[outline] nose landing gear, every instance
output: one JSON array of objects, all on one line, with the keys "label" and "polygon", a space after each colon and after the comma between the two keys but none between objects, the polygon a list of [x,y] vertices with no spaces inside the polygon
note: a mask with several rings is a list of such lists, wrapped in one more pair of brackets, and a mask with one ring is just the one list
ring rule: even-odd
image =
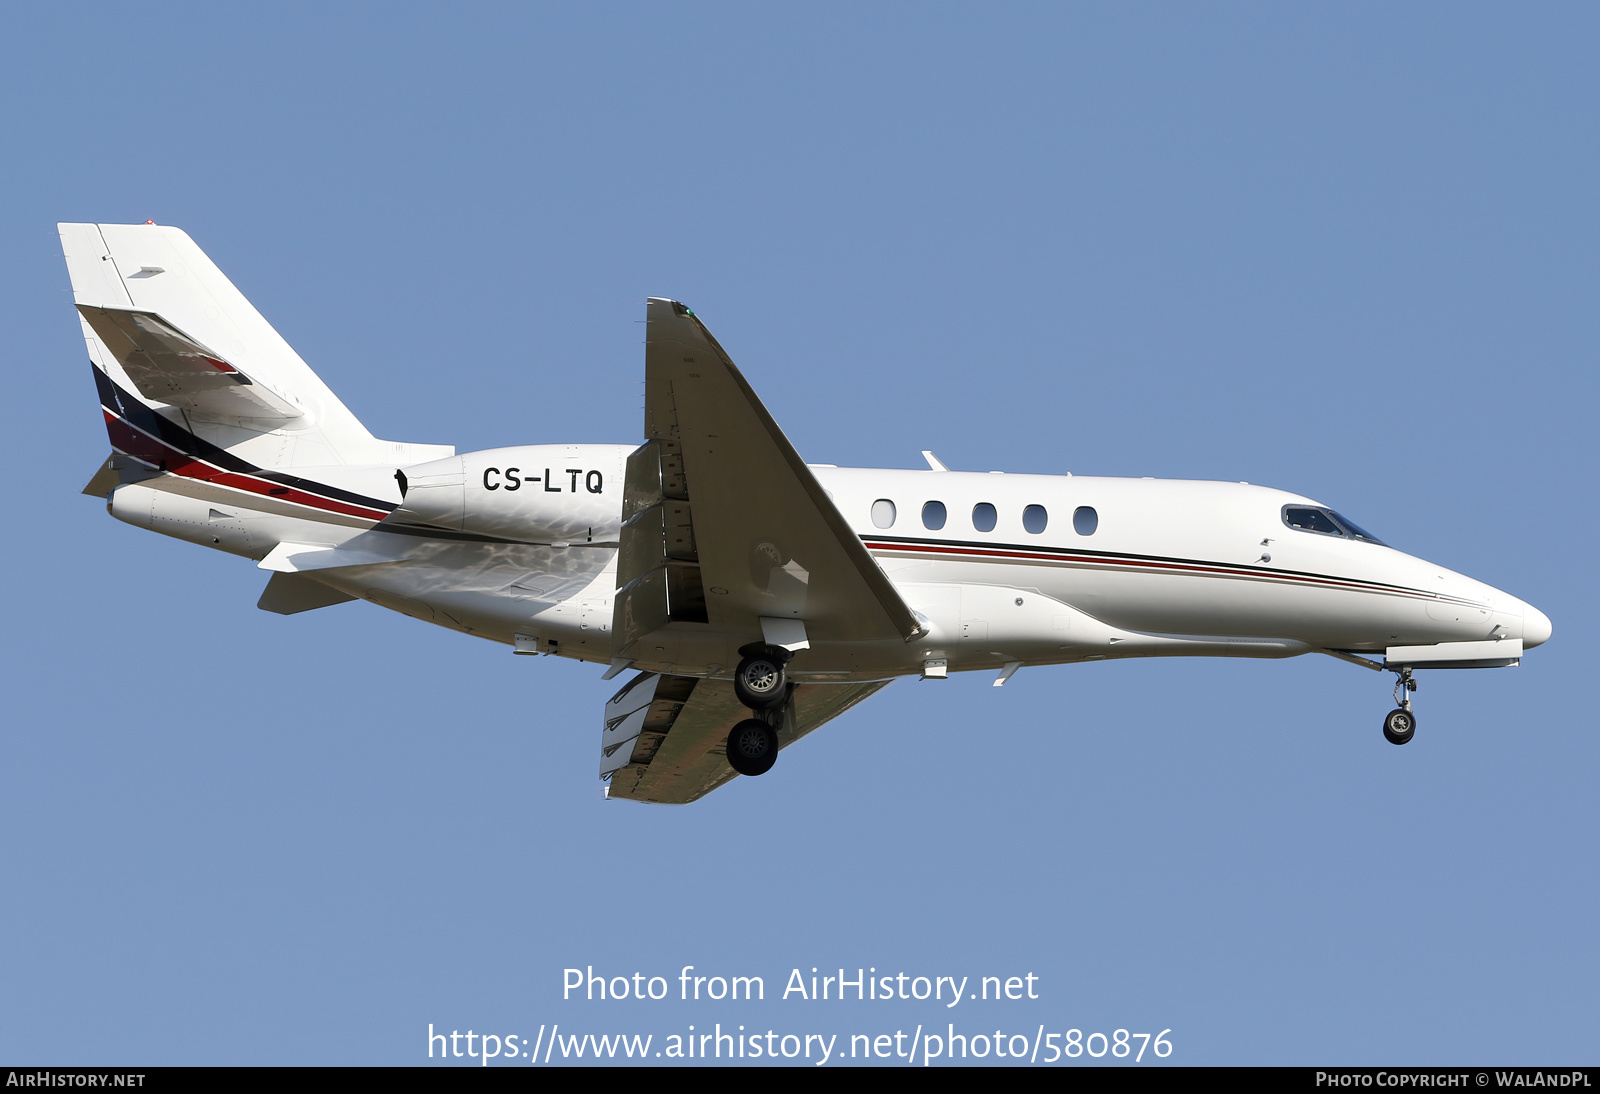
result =
[{"label": "nose landing gear", "polygon": [[1410,741],[1416,731],[1416,717],[1409,697],[1403,697],[1403,693],[1415,692],[1418,686],[1410,668],[1395,669],[1397,679],[1393,695],[1398,706],[1385,717],[1383,725],[1383,734],[1391,744],[1402,745]]}]

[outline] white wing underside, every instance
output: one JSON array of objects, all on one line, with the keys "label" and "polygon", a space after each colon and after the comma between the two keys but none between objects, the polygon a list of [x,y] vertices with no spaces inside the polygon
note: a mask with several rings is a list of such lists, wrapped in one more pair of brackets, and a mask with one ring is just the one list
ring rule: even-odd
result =
[{"label": "white wing underside", "polygon": [[[661,804],[684,804],[697,800],[736,777],[725,756],[727,734],[737,722],[751,715],[735,698],[731,682],[640,673],[607,704],[602,736],[601,775],[610,775],[607,797]],[[844,684],[802,684],[796,688],[778,737],[781,749],[888,685],[886,681]]]},{"label": "white wing underside", "polygon": [[[682,477],[667,497],[679,499],[694,554],[676,556],[697,562],[706,622],[716,631],[751,641],[764,640],[773,630],[770,620],[800,621],[808,641],[908,640],[920,631],[915,617],[730,359],[696,317],[679,303],[653,297],[648,304],[645,435],[672,458],[681,457]],[[644,635],[640,626],[630,626],[626,591],[617,598],[618,657]],[[659,540],[664,524],[646,512],[655,521],[648,535]],[[619,586],[636,576],[619,568]],[[628,528],[624,528],[624,556],[628,554]]]},{"label": "white wing underside", "polygon": [[[613,626],[615,665],[625,664],[644,643],[668,642],[685,628],[710,630],[741,642],[761,641],[797,650],[832,641],[906,641],[921,632],[918,621],[728,356],[689,309],[671,300],[651,298],[647,312],[645,445],[630,458]],[[698,799],[736,776],[726,759],[726,737],[737,722],[751,716],[725,680],[641,673],[608,703],[602,733],[601,777],[610,779],[608,797],[680,805]],[[780,749],[879,690],[886,681],[842,684],[801,683],[793,689],[778,729]]]}]

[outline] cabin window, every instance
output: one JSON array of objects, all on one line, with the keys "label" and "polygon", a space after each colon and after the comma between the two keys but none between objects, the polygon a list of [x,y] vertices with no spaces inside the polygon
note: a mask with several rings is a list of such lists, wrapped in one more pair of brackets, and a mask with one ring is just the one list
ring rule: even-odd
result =
[{"label": "cabin window", "polygon": [[887,499],[879,499],[873,503],[871,510],[871,517],[873,525],[880,529],[888,529],[894,525],[896,517],[896,508],[893,502]]},{"label": "cabin window", "polygon": [[927,501],[923,507],[922,512],[922,520],[925,527],[931,530],[938,530],[943,528],[947,519],[947,511],[944,503],[937,501]]},{"label": "cabin window", "polygon": [[1098,525],[1098,513],[1093,507],[1081,506],[1075,509],[1073,516],[1073,523],[1074,529],[1080,536],[1089,536],[1094,534]]},{"label": "cabin window", "polygon": [[1311,532],[1342,537],[1344,533],[1337,523],[1323,510],[1315,508],[1288,506],[1283,511],[1283,520],[1289,527]]},{"label": "cabin window", "polygon": [[1045,507],[1038,505],[1029,505],[1023,511],[1023,525],[1025,530],[1032,534],[1040,534],[1046,529],[1048,517]]},{"label": "cabin window", "polygon": [[972,513],[972,520],[973,526],[977,531],[984,532],[992,531],[996,527],[997,521],[997,512],[995,506],[989,503],[980,503],[974,506]]}]

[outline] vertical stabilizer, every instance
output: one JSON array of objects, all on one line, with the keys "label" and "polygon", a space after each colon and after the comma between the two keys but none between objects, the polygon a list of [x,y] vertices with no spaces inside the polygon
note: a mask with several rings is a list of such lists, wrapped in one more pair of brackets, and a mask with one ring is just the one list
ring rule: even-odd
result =
[{"label": "vertical stabilizer", "polygon": [[[114,447],[128,453],[129,430],[163,434],[153,450],[194,442],[188,455],[205,456],[213,447],[250,466],[264,469],[364,465],[400,466],[453,454],[449,446],[406,444],[377,440],[182,230],[158,225],[60,224],[59,232]],[[130,453],[147,459],[149,451]]]}]

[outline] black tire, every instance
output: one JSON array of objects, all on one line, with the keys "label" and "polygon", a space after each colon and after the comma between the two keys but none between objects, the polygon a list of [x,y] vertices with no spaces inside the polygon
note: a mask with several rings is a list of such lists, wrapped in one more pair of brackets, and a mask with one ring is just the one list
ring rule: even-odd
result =
[{"label": "black tire", "polygon": [[1412,711],[1400,707],[1389,713],[1384,720],[1383,729],[1384,736],[1391,744],[1402,745],[1410,741],[1414,735],[1416,728],[1416,717]]},{"label": "black tire", "polygon": [[741,775],[752,776],[760,775],[771,769],[776,759],[779,749],[777,733],[767,722],[757,719],[747,719],[735,724],[727,739],[726,753],[729,764]]},{"label": "black tire", "polygon": [[780,704],[786,698],[786,673],[782,660],[766,655],[752,655],[742,659],[735,673],[734,684],[736,696],[741,703],[754,711],[764,711]]}]

